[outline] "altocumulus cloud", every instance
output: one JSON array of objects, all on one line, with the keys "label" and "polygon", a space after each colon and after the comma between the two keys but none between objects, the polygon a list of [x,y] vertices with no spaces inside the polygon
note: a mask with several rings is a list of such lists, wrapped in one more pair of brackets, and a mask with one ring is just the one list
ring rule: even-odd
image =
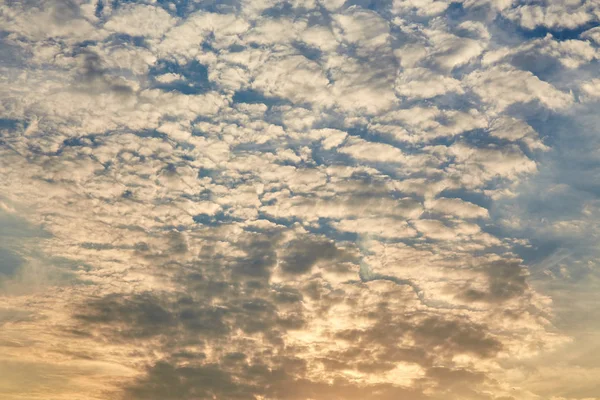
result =
[{"label": "altocumulus cloud", "polygon": [[597,152],[598,58],[600,2],[596,1],[430,0],[361,1],[131,1],[35,0],[0,4],[0,297],[0,394],[3,399],[259,400],[360,399],[570,400],[600,398],[596,381],[600,366],[585,353],[597,346],[599,326],[584,323],[596,299],[598,218]]}]

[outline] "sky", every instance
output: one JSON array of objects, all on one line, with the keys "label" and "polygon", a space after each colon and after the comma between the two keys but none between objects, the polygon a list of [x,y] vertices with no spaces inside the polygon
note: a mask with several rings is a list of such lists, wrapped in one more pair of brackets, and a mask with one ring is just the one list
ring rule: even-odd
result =
[{"label": "sky", "polygon": [[600,129],[600,0],[4,0],[0,2],[0,399],[14,400],[600,400]]}]

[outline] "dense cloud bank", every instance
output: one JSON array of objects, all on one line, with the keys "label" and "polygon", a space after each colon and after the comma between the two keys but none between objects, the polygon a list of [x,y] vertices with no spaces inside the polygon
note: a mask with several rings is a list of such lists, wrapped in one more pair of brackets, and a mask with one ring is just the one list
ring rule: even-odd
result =
[{"label": "dense cloud bank", "polygon": [[[600,87],[598,60],[600,2],[594,0],[532,1],[493,0],[293,1],[42,1],[7,1],[0,5],[0,296],[0,376],[1,398],[174,400],[211,399],[424,399],[523,400],[600,398],[592,378],[600,366],[581,366],[564,372],[558,364],[550,370],[535,361],[568,345],[572,335],[556,326],[551,296],[530,282],[544,276],[559,286],[595,279],[598,220],[597,154],[594,111]],[[569,372],[580,376],[574,383],[538,384]],[[573,265],[572,274],[565,270],[565,258]]]}]

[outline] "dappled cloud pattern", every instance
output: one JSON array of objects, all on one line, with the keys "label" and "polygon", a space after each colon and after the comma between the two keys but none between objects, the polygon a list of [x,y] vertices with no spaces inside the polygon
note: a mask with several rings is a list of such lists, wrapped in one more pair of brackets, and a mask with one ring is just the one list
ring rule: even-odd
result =
[{"label": "dappled cloud pattern", "polygon": [[[587,179],[573,180],[555,172],[597,169],[597,141],[584,127],[594,126],[599,96],[600,1],[592,0],[530,1],[496,0],[291,0],[158,1],[30,0],[0,3],[0,395],[1,399],[264,400],[406,399],[411,400],[552,400],[600,399],[599,364],[544,364],[544,358],[559,354],[579,336],[561,326],[552,300],[580,281],[596,282],[599,189]],[[573,154],[587,154],[581,164],[570,163]]]}]

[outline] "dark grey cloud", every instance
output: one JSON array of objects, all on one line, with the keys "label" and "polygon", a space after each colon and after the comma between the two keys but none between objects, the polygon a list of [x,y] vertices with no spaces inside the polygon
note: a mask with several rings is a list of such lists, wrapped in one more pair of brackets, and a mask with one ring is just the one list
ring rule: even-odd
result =
[{"label": "dark grey cloud", "polygon": [[8,249],[0,248],[0,277],[12,277],[17,272],[19,268],[23,263],[23,259],[19,255]]},{"label": "dark grey cloud", "polygon": [[144,400],[162,399],[166,400],[205,399],[213,399],[217,397],[231,399],[253,399],[257,389],[250,385],[237,382],[231,373],[221,370],[218,365],[211,365],[192,367],[175,367],[165,362],[161,362],[153,366],[149,371],[148,376],[139,381],[137,385],[127,388],[125,398],[130,398]]},{"label": "dark grey cloud", "polygon": [[240,259],[236,263],[235,268],[240,274],[249,276],[260,277],[265,277],[269,275],[276,262],[276,255],[272,244],[268,241],[257,241],[252,243],[252,246],[249,250],[249,257]]},{"label": "dark grey cloud", "polygon": [[174,328],[176,321],[171,313],[165,307],[164,302],[157,294],[146,293],[132,296],[124,296],[120,294],[111,295],[95,300],[90,301],[82,312],[76,314],[76,318],[83,322],[92,326],[96,325],[108,327],[107,334],[113,334],[117,337],[141,338],[163,334],[167,333]]},{"label": "dark grey cloud", "polygon": [[495,355],[502,349],[502,345],[500,341],[489,334],[487,328],[483,325],[463,320],[447,320],[434,317],[429,317],[419,323],[416,328],[414,334],[414,340],[425,346],[438,347],[441,343],[442,352],[446,352],[450,355],[458,353],[466,353],[485,358],[489,358]]},{"label": "dark grey cloud", "polygon": [[[329,373],[353,370],[358,373],[375,374],[388,373],[400,363],[417,364],[426,370],[426,377],[420,381],[421,388],[408,389],[391,385],[360,384],[342,378],[330,384],[306,379],[308,361],[297,357],[294,348],[285,346],[284,333],[304,328],[307,322],[336,305],[357,302],[355,296],[341,290],[332,291],[318,276],[302,286],[269,283],[270,269],[276,264],[278,248],[284,250],[282,261],[300,263],[301,272],[308,273],[307,266],[321,258],[327,260],[348,257],[329,243],[301,235],[283,248],[276,238],[249,233],[249,240],[240,238],[238,245],[247,256],[219,258],[210,249],[197,262],[172,266],[172,262],[157,265],[158,270],[178,271],[172,278],[183,288],[178,294],[150,292],[133,295],[113,294],[89,302],[76,314],[79,330],[88,329],[96,336],[114,343],[129,341],[158,348],[167,355],[165,359],[147,367],[146,374],[125,388],[125,399],[254,399],[258,396],[295,400],[326,396],[333,399],[394,398],[405,396],[416,399],[429,398],[421,392],[427,387],[438,387],[453,393],[462,392],[466,387],[481,384],[484,375],[477,372],[444,370],[436,365],[446,362],[458,354],[468,354],[481,358],[490,358],[502,349],[502,344],[488,333],[488,328],[464,318],[445,318],[425,311],[409,314],[399,313],[384,299],[372,311],[356,308],[356,312],[373,321],[372,328],[341,331],[329,339],[332,343],[341,341],[349,345],[345,351],[330,351],[314,361]],[[253,347],[235,338],[234,332],[263,337],[270,347],[260,345]],[[173,232],[163,234],[169,247],[181,248],[181,235]],[[315,300],[318,307],[314,314],[305,314],[303,299]],[[410,340],[413,346],[399,346],[399,341]],[[317,251],[314,257],[304,256],[309,251]],[[369,290],[365,283],[361,290]]]},{"label": "dark grey cloud", "polygon": [[[239,329],[247,334],[264,333],[270,335],[278,343],[279,332],[289,329],[300,329],[305,322],[300,303],[304,295],[297,289],[283,285],[272,286],[268,283],[271,268],[275,265],[277,258],[276,252],[277,238],[250,233],[248,240],[241,240],[238,244],[247,256],[223,258],[216,257],[207,249],[205,256],[192,263],[179,263],[148,255],[144,256],[155,263],[156,273],[171,277],[183,289],[177,293],[149,292],[131,295],[113,294],[90,301],[79,310],[76,316],[79,321],[87,325],[100,327],[102,336],[120,341],[122,337],[135,338],[144,338],[163,335],[169,346],[177,346],[170,339],[176,338],[186,344],[195,336],[207,339],[222,337]],[[188,251],[181,233],[172,231],[163,235],[171,255]],[[285,312],[278,308],[285,307]]]},{"label": "dark grey cloud", "polygon": [[27,322],[34,321],[35,317],[32,312],[26,310],[14,308],[5,308],[0,310],[0,328],[6,324],[15,324],[23,322]]},{"label": "dark grey cloud", "polygon": [[111,74],[109,70],[105,65],[100,55],[94,51],[84,48],[78,54],[83,60],[79,76],[79,80],[83,85],[84,90],[108,91],[122,95],[129,95],[133,93],[133,88],[117,75]]},{"label": "dark grey cloud", "polygon": [[257,363],[243,363],[235,368],[229,368],[224,364],[211,364],[194,367],[179,367],[163,362],[149,367],[147,375],[127,390],[126,397],[143,400],[172,400],[211,399],[215,398],[226,399],[255,399],[260,396],[285,400],[299,400],[322,397],[339,400],[373,398],[385,400],[404,398],[419,400],[430,398],[417,390],[413,390],[387,384],[361,385],[341,378],[330,384],[318,383],[297,377],[299,373],[304,372],[304,361],[294,358],[282,358],[273,366]]},{"label": "dark grey cloud", "polygon": [[31,237],[46,238],[50,236],[49,232],[45,231],[42,226],[37,226],[14,214],[8,213],[0,209],[0,237],[4,241],[8,242],[12,238],[29,238]]},{"label": "dark grey cloud", "polygon": [[300,274],[309,273],[314,265],[320,261],[331,261],[335,264],[347,262],[356,261],[356,259],[346,252],[337,248],[334,242],[323,240],[316,240],[312,238],[298,238],[286,244],[285,253],[281,261],[281,267],[282,271],[288,274]]},{"label": "dark grey cloud", "polygon": [[[450,320],[434,316],[420,316],[425,318],[413,320],[400,316],[391,316],[389,310],[382,309],[377,315],[370,316],[376,321],[372,328],[364,330],[350,330],[339,332],[336,338],[348,341],[356,345],[357,349],[364,348],[382,349],[380,355],[385,361],[392,357],[397,361],[400,361],[394,357],[400,357],[404,361],[416,361],[427,365],[431,363],[431,349],[436,348],[435,357],[451,357],[457,354],[468,354],[483,358],[490,358],[497,354],[502,348],[501,342],[489,334],[486,326],[465,320],[458,319]],[[414,348],[403,349],[397,347],[397,341],[402,338],[411,339],[415,344]]]},{"label": "dark grey cloud", "polygon": [[487,291],[476,289],[466,289],[460,295],[461,298],[470,301],[482,301],[494,303],[501,302],[520,297],[526,292],[529,286],[526,280],[527,276],[527,270],[518,262],[513,262],[497,261],[483,267],[483,273],[486,277],[488,281],[488,287]]},{"label": "dark grey cloud", "polygon": [[[201,338],[212,339],[222,337],[238,329],[248,334],[298,328],[303,325],[302,313],[280,316],[275,304],[264,298],[237,295],[235,288],[229,288],[220,293],[218,306],[210,304],[210,294],[204,298],[194,299],[183,294],[177,299],[170,296],[160,296],[153,293],[146,293],[132,296],[110,295],[90,302],[76,314],[76,318],[88,326],[100,327],[100,334],[108,339],[120,340],[124,338],[142,339],[154,336],[163,336],[167,341],[176,337],[184,342],[196,336]],[[268,293],[265,289],[264,294]]]}]

